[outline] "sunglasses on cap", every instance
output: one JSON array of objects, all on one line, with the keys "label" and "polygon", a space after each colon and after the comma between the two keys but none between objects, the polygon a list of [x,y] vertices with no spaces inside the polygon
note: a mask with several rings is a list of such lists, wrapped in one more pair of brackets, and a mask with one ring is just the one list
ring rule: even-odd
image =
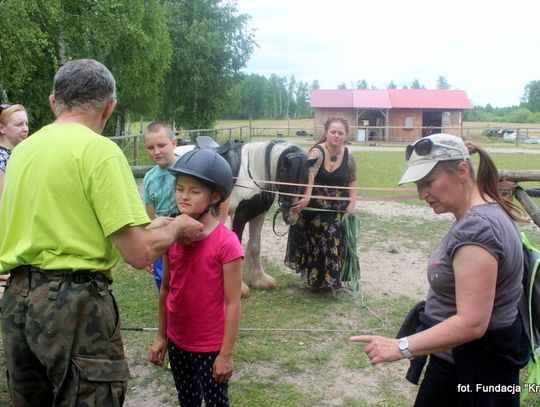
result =
[{"label": "sunglasses on cap", "polygon": [[10,104],[0,104],[0,114],[1,114],[3,110],[8,108],[14,105]]},{"label": "sunglasses on cap", "polygon": [[428,138],[424,138],[419,140],[413,144],[407,145],[405,154],[407,162],[411,157],[412,153],[415,152],[419,156],[425,156],[431,153],[434,146],[457,151],[461,153],[463,160],[467,160],[462,150],[456,147],[451,146],[444,144],[437,143],[432,140]]}]

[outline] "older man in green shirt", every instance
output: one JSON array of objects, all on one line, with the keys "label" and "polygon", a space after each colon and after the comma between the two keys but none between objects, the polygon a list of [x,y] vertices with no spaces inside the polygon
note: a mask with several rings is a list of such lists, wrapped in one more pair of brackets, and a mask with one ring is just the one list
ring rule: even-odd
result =
[{"label": "older man in green shirt", "polygon": [[7,364],[8,384],[14,406],[65,406],[69,405],[112,406],[122,405],[129,373],[123,350],[118,311],[109,287],[112,281],[111,270],[121,256],[135,268],[143,268],[161,255],[176,240],[189,242],[197,238],[203,226],[186,216],[163,220],[150,229],[145,227],[149,222],[126,158],[116,144],[99,134],[116,106],[115,80],[107,68],[95,60],[74,60],[61,67],[54,77],[53,91],[49,100],[56,119],[23,142],[12,155],[5,179],[4,195],[0,213],[0,273],[11,273],[3,300],[2,331]]}]

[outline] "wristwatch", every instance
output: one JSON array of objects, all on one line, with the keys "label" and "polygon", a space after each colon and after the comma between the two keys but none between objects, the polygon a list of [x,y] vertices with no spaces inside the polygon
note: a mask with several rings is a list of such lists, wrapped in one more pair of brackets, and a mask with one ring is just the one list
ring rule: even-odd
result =
[{"label": "wristwatch", "polygon": [[412,360],[414,357],[410,351],[409,349],[409,345],[408,341],[406,337],[404,337],[399,339],[398,343],[398,347],[401,352],[407,359]]}]

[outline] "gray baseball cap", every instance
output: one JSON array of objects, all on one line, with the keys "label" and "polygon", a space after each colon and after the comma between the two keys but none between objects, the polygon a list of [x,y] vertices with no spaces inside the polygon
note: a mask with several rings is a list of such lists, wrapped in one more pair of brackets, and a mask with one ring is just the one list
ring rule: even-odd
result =
[{"label": "gray baseball cap", "polygon": [[468,149],[461,138],[448,134],[440,133],[428,136],[417,140],[412,144],[407,147],[408,166],[405,172],[399,181],[399,185],[418,181],[428,175],[438,162],[456,160],[467,160],[471,158]]}]

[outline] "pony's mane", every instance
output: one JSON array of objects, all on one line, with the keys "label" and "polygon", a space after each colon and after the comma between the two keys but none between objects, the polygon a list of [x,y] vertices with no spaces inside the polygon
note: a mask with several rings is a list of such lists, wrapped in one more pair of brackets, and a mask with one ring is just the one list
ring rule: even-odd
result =
[{"label": "pony's mane", "polygon": [[289,142],[282,141],[284,142],[279,142],[274,145],[271,151],[270,156],[270,173],[271,179],[275,180],[277,172],[277,167],[283,154],[287,152],[291,152],[295,150],[302,151],[299,147]]},{"label": "pony's mane", "polygon": [[269,142],[257,142],[253,143],[249,143],[244,145],[243,149],[248,149],[249,159],[249,164],[253,172],[256,172],[258,178],[260,179],[265,176],[264,164],[265,162],[265,152]]},{"label": "pony's mane", "polygon": [[[300,147],[290,142],[278,140],[272,140],[272,141],[249,143],[242,148],[248,149],[249,159],[249,167],[253,177],[260,180],[265,179],[277,181],[278,166],[283,164],[283,158],[290,153],[305,154],[304,150]],[[290,160],[289,163],[291,166],[288,179],[280,181],[290,182],[307,183],[307,155],[303,160],[300,156],[296,159]],[[276,185],[268,185],[264,188],[273,189],[279,189],[284,192],[298,193],[302,187],[283,186],[278,188]]]},{"label": "pony's mane", "polygon": [[[288,147],[293,146],[293,144],[285,141],[273,140],[271,141],[264,141],[246,144],[243,148],[249,150],[249,164],[251,168],[251,171],[257,174],[257,178],[264,179],[269,175],[271,179],[275,179],[279,157]],[[267,174],[266,164],[270,159],[270,173]],[[270,157],[267,157],[268,151],[271,148]]]}]

